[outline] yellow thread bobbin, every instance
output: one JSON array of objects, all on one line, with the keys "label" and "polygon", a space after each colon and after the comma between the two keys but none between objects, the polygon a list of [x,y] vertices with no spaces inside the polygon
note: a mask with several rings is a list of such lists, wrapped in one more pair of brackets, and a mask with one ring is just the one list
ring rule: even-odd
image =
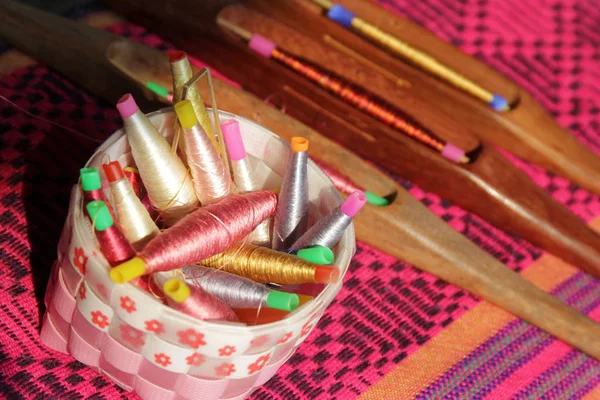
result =
[{"label": "yellow thread bobbin", "polygon": [[[174,51],[170,53],[170,60],[174,85],[174,94],[173,103],[180,102],[183,98],[183,90],[185,85],[192,79],[193,75],[192,68],[186,53],[179,51]],[[201,95],[195,85],[192,85],[188,91],[187,97],[191,102],[197,117],[200,124],[207,134],[216,149],[219,149],[214,133],[213,126]],[[179,141],[181,147],[182,141]]]},{"label": "yellow thread bobbin", "polygon": [[335,283],[339,277],[339,272],[335,267],[313,264],[290,254],[250,244],[239,244],[222,253],[202,261],[202,265],[232,273],[260,282],[272,282],[281,284],[320,283]]},{"label": "yellow thread bobbin", "polygon": [[487,104],[491,103],[494,97],[494,94],[465,77],[445,66],[432,57],[412,47],[406,43],[363,20],[356,17],[352,21],[352,27],[359,32],[368,37],[378,42],[383,46],[397,53],[410,61],[451,84],[456,87],[461,89],[475,97],[480,99]]}]

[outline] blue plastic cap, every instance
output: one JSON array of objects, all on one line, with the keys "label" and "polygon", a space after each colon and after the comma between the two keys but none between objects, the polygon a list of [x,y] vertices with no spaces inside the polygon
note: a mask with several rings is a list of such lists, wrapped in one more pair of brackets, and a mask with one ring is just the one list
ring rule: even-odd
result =
[{"label": "blue plastic cap", "polygon": [[348,28],[352,26],[352,21],[355,17],[355,14],[350,11],[339,4],[334,4],[329,10],[327,14],[328,18],[335,22],[344,26],[348,27]]},{"label": "blue plastic cap", "polygon": [[504,97],[494,93],[492,101],[491,100],[490,105],[494,110],[499,111],[505,111],[509,109],[509,104],[507,100]]}]

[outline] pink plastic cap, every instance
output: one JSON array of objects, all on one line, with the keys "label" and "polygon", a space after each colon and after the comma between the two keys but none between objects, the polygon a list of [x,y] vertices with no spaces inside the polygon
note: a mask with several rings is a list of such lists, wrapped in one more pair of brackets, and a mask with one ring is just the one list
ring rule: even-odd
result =
[{"label": "pink plastic cap", "polygon": [[139,109],[132,95],[130,94],[126,94],[117,102],[117,108],[122,118],[126,118],[130,117],[138,111]]},{"label": "pink plastic cap", "polygon": [[357,190],[350,194],[340,207],[340,210],[346,215],[350,217],[354,217],[360,210],[365,204],[367,200],[365,193]]},{"label": "pink plastic cap", "polygon": [[254,34],[248,44],[249,48],[253,50],[266,58],[270,58],[273,51],[276,47],[275,43],[260,35]]},{"label": "pink plastic cap", "polygon": [[441,155],[450,160],[459,163],[466,153],[463,150],[456,146],[451,143],[446,143],[446,144],[442,150]]},{"label": "pink plastic cap", "polygon": [[231,160],[237,161],[246,158],[246,152],[241,135],[238,121],[233,119],[225,121],[221,123],[221,128],[228,152]]}]

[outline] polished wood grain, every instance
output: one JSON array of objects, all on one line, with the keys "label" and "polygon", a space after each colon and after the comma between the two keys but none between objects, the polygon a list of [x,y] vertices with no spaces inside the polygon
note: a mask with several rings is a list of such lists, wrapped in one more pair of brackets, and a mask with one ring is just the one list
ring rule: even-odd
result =
[{"label": "polished wood grain", "polygon": [[[365,88],[399,109],[423,126],[432,131],[443,140],[450,142],[467,151],[475,149],[479,144],[480,140],[474,131],[446,113],[440,112],[432,113],[433,106],[425,99],[419,96],[415,96],[411,86],[397,85],[393,79],[360,62],[329,47],[322,40],[322,36],[315,39],[314,35],[308,36],[304,34],[304,29],[299,28],[303,19],[296,20],[292,28],[286,25],[273,22],[281,20],[262,13],[263,8],[273,14],[273,10],[279,10],[286,1],[267,4],[263,1],[250,2],[249,6],[233,5],[224,9],[219,16],[253,33],[261,35],[275,42],[280,48],[309,61],[324,66],[334,73]],[[258,7],[260,4],[261,12],[255,11],[249,7]],[[298,15],[296,7],[293,12]],[[410,79],[405,80],[411,85]]]},{"label": "polished wood grain", "polygon": [[[254,96],[216,80],[215,87],[220,108],[256,121],[288,140],[298,135],[307,137],[311,143],[311,155],[326,162],[345,174],[351,175],[356,182],[379,194],[396,193],[396,198],[392,205],[385,207],[366,206],[355,218],[355,226],[358,239],[465,289],[515,314],[596,358],[600,359],[600,350],[596,344],[600,336],[600,325],[542,291],[503,265],[455,231],[434,215],[396,183],[352,153],[297,121],[269,106]],[[0,7],[0,18],[10,18],[25,29],[16,34],[8,34],[0,25],[0,36],[7,38],[17,47],[29,51],[32,56],[54,53],[57,60],[63,61],[63,53],[69,53],[72,66],[86,66],[89,61],[98,66],[95,71],[103,73],[93,77],[108,86],[114,82],[124,83],[120,91],[133,91],[149,78],[166,86],[171,85],[170,72],[166,56],[158,51],[64,19],[34,12],[27,7],[6,0]],[[104,45],[95,47],[95,52],[88,52],[86,62],[76,55],[85,44],[78,40],[79,36],[96,38]],[[97,89],[94,93],[114,104],[120,95],[108,90],[102,90],[102,85],[87,85]],[[50,57],[46,63],[64,73],[73,71]],[[83,74],[66,75],[83,86],[87,77]],[[38,40],[42,32],[45,36],[44,41]]]},{"label": "polished wood grain", "polygon": [[[429,30],[405,18],[399,17],[370,1],[360,0],[335,0],[335,3],[339,4],[352,11],[361,18],[400,38],[405,42],[418,49],[425,52],[444,64],[450,67],[490,91],[502,95],[511,103],[515,102],[518,98],[520,89],[516,84],[500,73],[484,63],[473,63],[473,58],[461,51],[456,47],[443,41]],[[308,3],[312,0],[292,0],[294,1]],[[315,12],[322,14],[320,9]]]},{"label": "polished wood grain", "polygon": [[[478,135],[495,144],[508,150],[522,158],[540,165],[556,174],[564,176],[585,189],[600,194],[600,159],[597,154],[585,146],[573,135],[557,123],[550,115],[529,93],[501,74],[480,61],[463,53],[454,46],[439,39],[435,35],[411,21],[388,12],[369,0],[341,0],[337,1],[366,20],[374,23],[412,45],[426,52],[489,90],[504,95],[515,107],[508,112],[498,113],[480,101],[434,78],[397,58],[323,16],[322,9],[308,0],[281,0],[274,2],[266,0],[248,0],[244,3],[291,26],[317,41],[323,41],[324,35],[329,35],[351,49],[363,55],[380,67],[411,84],[407,90],[426,103],[434,106],[419,110],[409,109],[410,104],[400,107],[419,120],[427,119],[429,113],[441,110],[455,117],[461,124],[462,128],[472,130]],[[389,91],[388,96],[393,99],[394,94]],[[347,74],[357,73],[348,69]]]}]

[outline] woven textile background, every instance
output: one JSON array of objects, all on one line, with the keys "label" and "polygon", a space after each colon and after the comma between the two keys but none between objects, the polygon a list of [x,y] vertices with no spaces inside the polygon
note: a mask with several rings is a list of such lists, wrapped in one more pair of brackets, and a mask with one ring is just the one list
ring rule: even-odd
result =
[{"label": "woven textile background", "polygon": [[[272,380],[254,394],[252,399],[405,398],[600,398],[600,364],[548,335],[456,288],[360,243],[341,292],[308,339]],[[67,210],[69,189],[78,179],[78,172],[98,143],[27,115],[0,98],[0,370],[0,393],[7,398],[107,399],[135,397],[73,359],[45,348],[39,341],[42,300],[60,232]],[[427,0],[423,1],[386,0],[380,2],[390,10],[411,18],[469,53],[479,57],[522,85],[589,147],[600,152],[600,72],[600,7],[593,1],[562,0],[558,1]],[[404,182],[417,199],[508,266],[600,321],[600,282],[550,257],[519,238],[513,237],[432,194]],[[97,99],[42,65],[35,65],[0,77],[0,94],[30,112],[101,141],[121,125],[115,108]],[[555,198],[588,222],[600,215],[599,198],[539,168],[509,157]],[[123,23],[110,29],[165,50],[170,47],[139,27]]]}]

